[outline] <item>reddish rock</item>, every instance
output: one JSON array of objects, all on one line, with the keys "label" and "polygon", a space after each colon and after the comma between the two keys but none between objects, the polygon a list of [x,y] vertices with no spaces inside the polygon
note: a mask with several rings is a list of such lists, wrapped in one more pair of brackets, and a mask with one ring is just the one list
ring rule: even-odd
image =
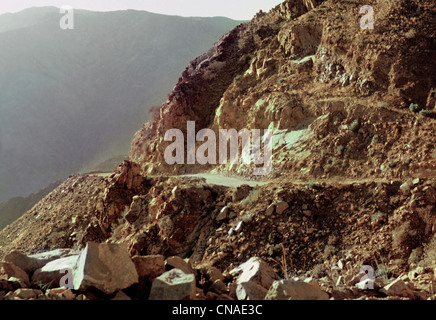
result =
[{"label": "reddish rock", "polygon": [[133,263],[135,264],[136,270],[140,279],[146,279],[152,281],[159,276],[164,273],[165,269],[165,261],[163,255],[152,255],[148,256],[134,256],[132,259]]},{"label": "reddish rock", "polygon": [[166,258],[165,265],[170,268],[175,268],[179,269],[188,274],[195,274],[195,272],[192,267],[190,263],[181,258],[177,256]]},{"label": "reddish rock", "polygon": [[12,277],[17,278],[23,280],[28,286],[29,282],[29,278],[27,273],[19,267],[18,267],[12,263],[2,261],[4,262],[0,262],[0,277],[5,277],[6,280]]}]

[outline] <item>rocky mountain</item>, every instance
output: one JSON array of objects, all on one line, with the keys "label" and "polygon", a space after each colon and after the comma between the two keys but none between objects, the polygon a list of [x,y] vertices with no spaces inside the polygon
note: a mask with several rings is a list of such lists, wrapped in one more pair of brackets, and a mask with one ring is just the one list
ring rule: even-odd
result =
[{"label": "rocky mountain", "polygon": [[74,30],[62,30],[59,25],[62,15],[57,8],[46,7],[29,9],[13,14],[0,15],[0,130],[0,202],[14,196],[22,196],[37,191],[57,179],[63,179],[72,173],[89,170],[100,162],[120,154],[127,154],[134,133],[149,117],[147,110],[154,105],[160,105],[174,86],[178,77],[191,59],[205,51],[224,34],[240,22],[224,18],[187,18],[154,14],[142,11],[93,12],[81,10],[74,10]]},{"label": "rocky mountain", "polygon": [[[36,299],[50,299],[50,293],[14,280],[20,272],[11,267],[22,268],[31,281],[45,271],[59,276],[59,256],[38,265],[41,270],[28,267],[38,254],[47,256],[52,249],[75,250],[75,258],[69,258],[74,285],[66,295],[73,299],[112,299],[121,296],[125,299],[321,299],[435,299],[436,271],[436,143],[435,94],[436,89],[435,4],[430,0],[373,0],[374,28],[362,28],[366,21],[359,0],[287,0],[267,13],[259,12],[252,21],[238,26],[222,37],[212,48],[189,63],[166,102],[155,112],[154,117],[135,134],[129,156],[111,175],[92,173],[72,176],[19,219],[0,232],[0,259],[4,259],[5,299],[22,299],[25,288]],[[272,171],[265,176],[253,175],[254,169],[265,164],[243,162],[214,164],[211,155],[219,153],[218,129],[270,129],[272,136]],[[126,264],[135,264],[137,279],[131,267],[132,279],[115,287],[111,275],[100,283],[83,283],[85,269],[98,255],[108,274],[118,274],[111,265],[109,245],[127,254]],[[168,164],[165,153],[175,143],[166,136],[170,129],[173,134],[182,136],[183,155],[176,164]],[[210,160],[208,164],[187,164],[192,150],[198,161],[199,156]],[[58,286],[58,279],[46,278],[46,282]],[[264,141],[268,140],[268,132],[261,131]],[[195,122],[195,130],[189,129],[189,122]]]},{"label": "rocky mountain", "polygon": [[[154,123],[148,123],[134,137],[130,154],[131,160],[140,164],[146,173],[198,171],[198,166],[186,165],[166,165],[164,154],[170,143],[163,140],[165,132],[174,127],[186,133],[186,121],[195,121],[197,129],[210,128],[218,133],[218,128],[231,129],[274,129],[273,166],[274,173],[294,179],[369,178],[405,178],[435,168],[434,140],[422,141],[419,136],[434,137],[434,122],[427,118],[434,116],[435,101],[436,63],[434,31],[430,24],[416,24],[415,20],[433,22],[434,7],[425,1],[415,5],[394,1],[384,5],[377,3],[379,10],[374,10],[377,27],[372,30],[360,28],[359,3],[329,2],[306,13],[306,5],[287,2],[269,15],[259,15],[249,24],[241,25],[228,34],[212,49],[192,62],[182,75],[168,101],[160,109],[161,118]],[[252,170],[249,166],[228,164],[217,169],[252,176]],[[408,110],[416,103],[421,114]],[[406,21],[393,22],[397,16],[402,16]]]}]

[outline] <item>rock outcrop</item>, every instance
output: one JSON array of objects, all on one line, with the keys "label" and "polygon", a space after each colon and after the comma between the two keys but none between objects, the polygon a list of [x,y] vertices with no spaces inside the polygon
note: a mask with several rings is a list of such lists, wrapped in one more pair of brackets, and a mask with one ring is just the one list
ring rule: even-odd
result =
[{"label": "rock outcrop", "polygon": [[436,159],[427,151],[431,148],[413,137],[430,135],[435,122],[408,111],[409,105],[416,104],[429,115],[435,112],[433,94],[436,85],[433,31],[431,27],[436,19],[431,15],[434,5],[430,0],[412,1],[407,4],[400,1],[377,1],[372,4],[376,22],[374,30],[362,29],[359,23],[361,2],[356,1],[286,1],[268,14],[258,14],[251,22],[241,25],[225,36],[207,53],[191,62],[182,75],[166,103],[162,105],[157,121],[145,125],[136,135],[132,144],[130,159],[140,164],[144,174],[196,172],[213,169],[252,177],[252,165],[243,164],[233,165],[166,165],[163,155],[170,142],[164,141],[165,132],[170,129],[180,129],[186,135],[187,121],[195,121],[197,131],[210,127],[218,136],[218,129],[274,129],[273,176],[278,175],[301,179],[323,179],[344,176],[352,178],[405,178],[413,174],[423,175],[422,171],[434,167]]}]

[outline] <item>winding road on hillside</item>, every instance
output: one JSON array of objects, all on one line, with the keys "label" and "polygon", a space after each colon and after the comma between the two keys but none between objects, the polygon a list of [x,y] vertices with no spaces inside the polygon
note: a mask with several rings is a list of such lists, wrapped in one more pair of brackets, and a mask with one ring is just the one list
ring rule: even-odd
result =
[{"label": "winding road on hillside", "polygon": [[[184,179],[204,179],[206,184],[230,187],[238,187],[242,185],[248,185],[251,187],[257,187],[266,185],[272,183],[277,182],[277,179],[265,181],[261,181],[247,180],[241,177],[232,177],[220,174],[212,173],[200,173],[196,174],[189,174],[172,176]],[[348,185],[356,183],[363,183],[374,182],[385,183],[394,182],[384,178],[364,178],[360,179],[341,177],[333,177],[326,179],[321,179],[316,183],[325,183],[329,185]],[[413,174],[413,178],[418,178],[422,179],[436,176],[436,172],[431,170],[424,170],[418,172],[418,171]],[[103,177],[110,177],[114,172],[93,172],[87,174]],[[285,180],[281,179],[283,181],[291,182],[294,184],[304,185],[309,183],[309,181],[286,179]],[[403,180],[394,180],[404,182]]]},{"label": "winding road on hillside", "polygon": [[202,173],[198,174],[192,174],[177,176],[183,178],[204,178],[207,184],[212,184],[230,187],[238,187],[242,185],[248,185],[252,187],[261,186],[270,183],[269,181],[258,181],[246,180],[239,178],[232,177],[228,177],[223,175],[207,173]]}]

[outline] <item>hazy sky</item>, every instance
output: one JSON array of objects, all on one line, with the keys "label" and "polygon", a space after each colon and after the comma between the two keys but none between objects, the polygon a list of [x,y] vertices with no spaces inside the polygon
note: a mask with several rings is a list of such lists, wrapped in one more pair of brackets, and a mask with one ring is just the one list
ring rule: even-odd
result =
[{"label": "hazy sky", "polygon": [[107,11],[129,9],[144,10],[156,13],[185,16],[224,16],[238,20],[250,20],[259,10],[268,11],[285,0],[0,0],[0,14],[8,12],[16,12],[27,8],[39,6],[53,6],[60,7],[66,5],[79,9],[86,9],[96,11]]}]

